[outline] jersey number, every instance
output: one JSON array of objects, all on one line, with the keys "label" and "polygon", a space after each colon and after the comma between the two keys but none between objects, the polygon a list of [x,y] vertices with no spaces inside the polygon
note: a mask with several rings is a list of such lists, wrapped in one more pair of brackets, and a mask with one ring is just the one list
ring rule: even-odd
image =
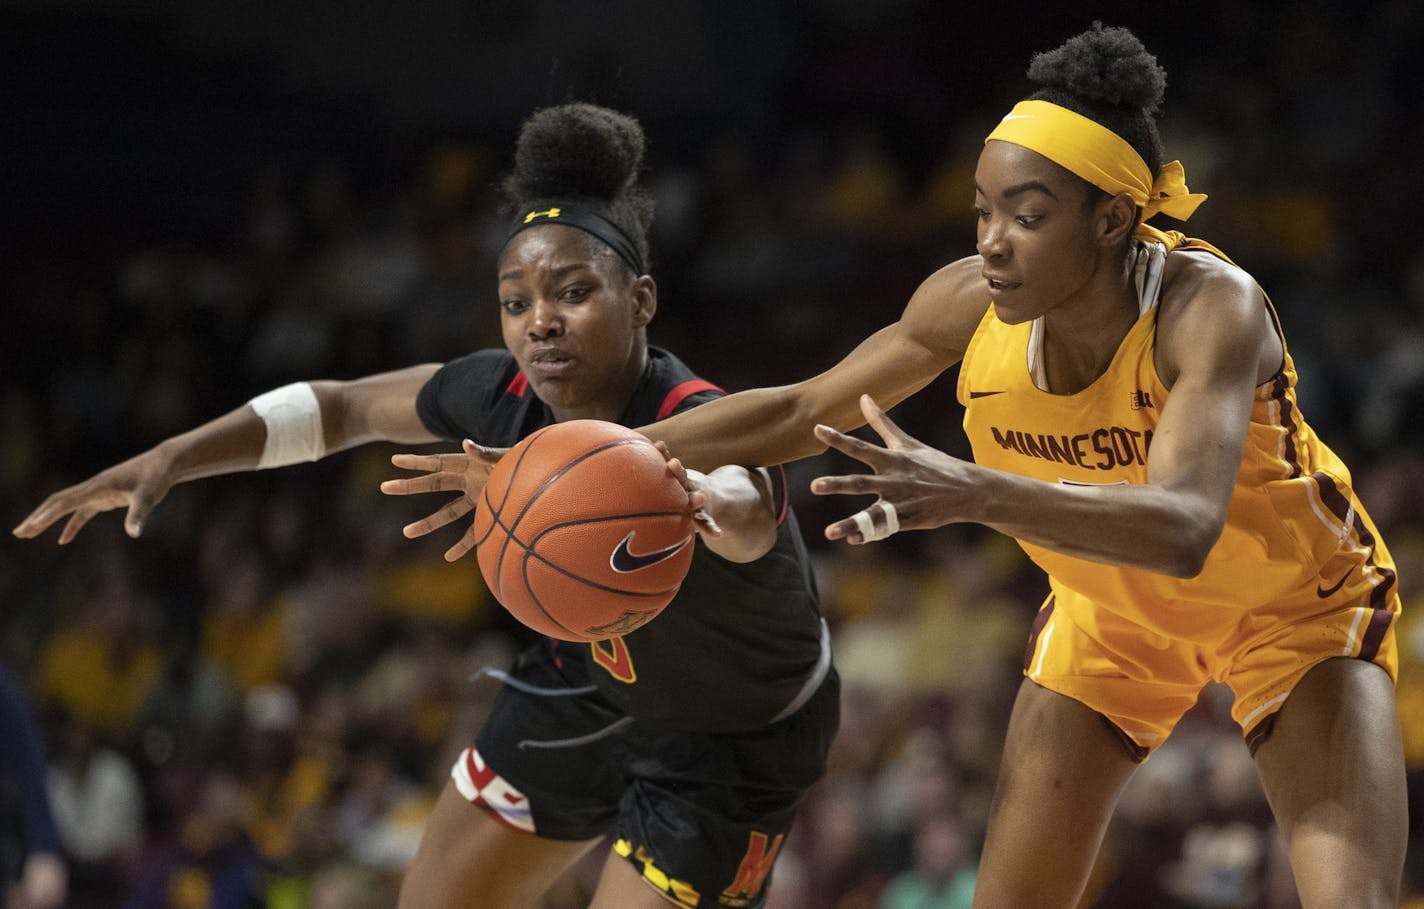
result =
[{"label": "jersey number", "polygon": [[630,685],[636,681],[636,674],[628,648],[621,637],[613,637],[606,641],[590,643],[593,658],[595,662],[606,670],[617,680]]}]

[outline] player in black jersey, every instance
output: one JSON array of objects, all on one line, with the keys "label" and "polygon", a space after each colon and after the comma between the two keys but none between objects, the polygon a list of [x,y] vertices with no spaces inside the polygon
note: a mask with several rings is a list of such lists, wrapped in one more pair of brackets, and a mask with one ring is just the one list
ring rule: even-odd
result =
[{"label": "player in black jersey", "polygon": [[[704,474],[670,465],[715,525],[699,524],[701,542],[679,594],[658,619],[622,638],[588,645],[543,640],[516,659],[477,743],[458,756],[401,890],[402,907],[534,906],[545,889],[606,834],[614,834],[593,907],[758,906],[801,794],[820,777],[838,721],[838,684],[809,566],[780,473],[726,467]],[[295,463],[379,439],[407,443],[469,439],[499,449],[552,422],[589,417],[640,426],[722,395],[671,354],[648,345],[645,331],[657,308],[657,289],[645,266],[652,198],[637,184],[644,138],[636,120],[603,108],[573,103],[537,112],[524,125],[505,192],[516,213],[499,265],[501,320],[506,348],[345,382],[296,383],[260,396],[242,407],[49,497],[14,532],[31,538],[68,515],[59,541],[66,544],[98,512],[127,506],[126,529],[134,537],[171,485],[204,476]],[[463,495],[446,508],[447,520],[469,512]]]}]

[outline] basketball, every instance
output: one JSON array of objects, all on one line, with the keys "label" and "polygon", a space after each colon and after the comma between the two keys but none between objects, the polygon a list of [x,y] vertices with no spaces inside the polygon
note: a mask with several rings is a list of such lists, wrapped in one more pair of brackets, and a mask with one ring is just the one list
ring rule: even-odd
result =
[{"label": "basketball", "polygon": [[669,471],[662,455],[646,438],[625,427],[600,420],[572,420],[537,430],[513,447],[495,466],[475,506],[474,529],[478,563],[486,583],[497,600],[523,624],[547,636],[569,641],[598,641],[629,633],[655,617],[676,594],[688,570],[695,547],[688,493]]}]

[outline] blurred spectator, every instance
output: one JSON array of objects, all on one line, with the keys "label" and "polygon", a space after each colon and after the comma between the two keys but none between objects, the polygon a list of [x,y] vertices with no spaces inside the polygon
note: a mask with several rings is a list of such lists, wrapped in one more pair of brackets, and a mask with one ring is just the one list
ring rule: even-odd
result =
[{"label": "blurred spectator", "polygon": [[72,624],[63,625],[49,640],[41,656],[37,688],[42,700],[60,705],[77,718],[103,732],[118,737],[131,733],[143,706],[161,680],[164,670],[164,657],[154,643],[152,624],[156,614],[153,602],[133,586],[124,569],[110,567],[101,575],[96,588],[81,606],[81,613]]},{"label": "blurred spectator", "polygon": [[937,812],[924,817],[915,832],[912,867],[894,877],[879,900],[878,909],[969,909],[972,902],[976,872],[970,855],[968,838],[961,824],[952,813]]},{"label": "blurred spectator", "polygon": [[8,906],[14,909],[57,909],[65,904],[68,887],[68,867],[51,808],[45,772],[43,744],[39,727],[21,683],[0,664],[0,907]]},{"label": "blurred spectator", "polygon": [[62,737],[49,766],[48,775],[57,824],[65,847],[76,863],[76,888],[90,894],[120,895],[144,843],[145,793],[137,768],[124,754],[99,742],[97,731],[80,717],[69,717],[61,723]]},{"label": "blurred spectator", "polygon": [[367,868],[399,871],[413,859],[425,821],[434,803],[416,784],[401,773],[391,750],[379,744],[371,744],[361,750],[354,761],[344,794],[335,808],[334,820],[338,839],[346,846],[352,858]]},{"label": "blurred spectator", "polygon": [[242,785],[236,777],[217,770],[210,775],[197,802],[183,818],[175,841],[161,845],[146,857],[130,896],[121,904],[123,909],[250,909],[259,903],[259,860],[243,831],[245,809]]},{"label": "blurred spectator", "polygon": [[798,841],[797,853],[804,876],[806,909],[873,909],[885,884],[885,876],[874,868],[869,849],[870,838],[865,819],[867,800],[864,788],[847,779],[828,779],[816,789],[804,805],[792,837]]}]

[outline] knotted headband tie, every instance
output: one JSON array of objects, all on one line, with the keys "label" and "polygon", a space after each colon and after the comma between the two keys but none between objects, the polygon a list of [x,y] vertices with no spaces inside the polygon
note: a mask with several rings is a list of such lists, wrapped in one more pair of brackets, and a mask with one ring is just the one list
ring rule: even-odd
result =
[{"label": "knotted headband tie", "polygon": [[1138,235],[1157,233],[1143,223],[1160,211],[1179,220],[1186,220],[1206,198],[1205,194],[1189,192],[1180,161],[1167,162],[1154,177],[1144,160],[1121,136],[1092,120],[1066,108],[1042,100],[1028,100],[1017,103],[986,138],[1015,144],[1040,154],[1109,194],[1127,193],[1142,210]]}]

